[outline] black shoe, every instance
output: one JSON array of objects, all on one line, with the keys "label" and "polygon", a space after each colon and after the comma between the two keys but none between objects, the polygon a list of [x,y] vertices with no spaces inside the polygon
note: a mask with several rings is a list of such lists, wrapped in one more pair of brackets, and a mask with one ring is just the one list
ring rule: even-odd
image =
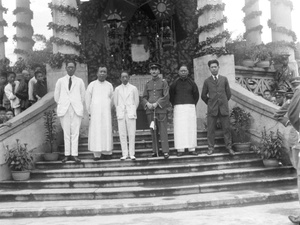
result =
[{"label": "black shoe", "polygon": [[152,157],[159,157],[156,153],[152,153]]},{"label": "black shoe", "polygon": [[193,151],[189,152],[189,155],[198,156],[198,153],[196,151]]},{"label": "black shoe", "polygon": [[73,156],[73,161],[74,159],[75,163],[80,163],[81,161],[77,156]]},{"label": "black shoe", "polygon": [[207,155],[212,155],[214,150],[213,149],[209,149],[207,153]]},{"label": "black shoe", "polygon": [[168,159],[169,158],[169,154],[168,153],[164,153],[164,159]]},{"label": "black shoe", "polygon": [[70,157],[69,156],[65,156],[62,160],[62,163],[64,163],[68,161]]},{"label": "black shoe", "polygon": [[288,218],[289,218],[291,222],[296,223],[298,223],[299,225],[300,221],[300,216],[288,216]]},{"label": "black shoe", "polygon": [[101,158],[102,157],[94,157],[94,161],[99,161]]},{"label": "black shoe", "polygon": [[183,156],[185,154],[181,152],[178,152],[177,155],[179,157]]},{"label": "black shoe", "polygon": [[230,155],[235,155],[235,152],[231,149],[226,150],[228,151]]}]

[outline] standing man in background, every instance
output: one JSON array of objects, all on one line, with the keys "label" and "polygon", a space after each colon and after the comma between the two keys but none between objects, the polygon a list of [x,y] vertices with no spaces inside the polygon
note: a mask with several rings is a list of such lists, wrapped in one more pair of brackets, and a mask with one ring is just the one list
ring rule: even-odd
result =
[{"label": "standing man in background", "polygon": [[[167,127],[167,107],[169,103],[169,88],[167,82],[159,77],[161,66],[157,63],[151,63],[149,66],[152,79],[146,83],[143,95],[143,105],[146,111],[148,122],[150,126],[153,120],[155,124],[151,130],[152,139],[153,141],[152,146],[153,152],[152,157],[158,157],[158,131],[159,131],[164,158],[167,159],[169,158],[169,149]],[[154,117],[155,114],[156,120]]]},{"label": "standing man in background", "polygon": [[219,62],[216,60],[211,60],[208,62],[208,66],[211,73],[211,76],[207,78],[204,82],[202,91],[201,98],[208,106],[207,113],[207,121],[208,129],[207,127],[208,146],[208,150],[207,154],[209,155],[213,154],[214,150],[215,140],[215,135],[216,123],[219,118],[222,126],[226,148],[230,155],[234,155],[235,153],[232,149],[232,143],[230,130],[229,111],[228,101],[229,101],[231,97],[231,93],[229,83],[227,78],[219,74]]},{"label": "standing man in background", "polygon": [[184,154],[185,148],[188,148],[189,154],[193,155],[197,155],[196,151],[197,141],[197,126],[196,105],[199,99],[199,94],[198,87],[192,79],[188,77],[189,72],[186,65],[182,65],[179,70],[179,77],[171,84],[169,94],[170,92],[170,101],[174,109],[174,115],[173,119],[174,123],[174,137],[175,147],[177,150],[177,156],[181,156]]},{"label": "standing man in background", "polygon": [[[121,74],[121,78],[122,84],[118,86],[115,90],[114,97],[114,103],[116,110],[118,125],[119,134],[121,145],[122,151],[122,155],[121,160],[126,160],[124,159],[130,158],[131,160],[135,160],[135,141],[136,123],[137,115],[136,111],[139,104],[139,96],[138,89],[134,86],[129,83],[129,75],[127,71],[123,71]],[[128,151],[127,138],[127,134],[129,141],[129,153]]]},{"label": "standing man in background", "polygon": [[84,83],[82,79],[75,76],[76,66],[76,62],[71,60],[66,62],[66,67],[67,75],[59,79],[56,84],[54,94],[54,98],[57,104],[57,115],[60,119],[60,120],[64,135],[65,156],[62,162],[64,163],[71,159],[78,163],[82,161],[78,157],[78,145],[79,133],[81,122],[83,115],[83,105],[85,92],[85,88]]}]

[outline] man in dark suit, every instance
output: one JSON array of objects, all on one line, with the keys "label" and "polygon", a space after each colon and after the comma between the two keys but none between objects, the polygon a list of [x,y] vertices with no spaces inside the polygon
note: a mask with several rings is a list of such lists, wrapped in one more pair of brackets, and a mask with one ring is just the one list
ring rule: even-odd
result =
[{"label": "man in dark suit", "polygon": [[164,158],[167,159],[169,158],[169,149],[167,127],[167,107],[169,103],[169,88],[166,80],[162,79],[159,77],[161,65],[157,63],[151,63],[149,67],[150,69],[150,74],[152,75],[152,79],[147,82],[144,90],[142,102],[144,107],[146,111],[147,117],[149,124],[154,120],[154,115],[156,116],[155,123],[155,129],[151,129],[151,133],[153,142],[152,146],[153,152],[153,157],[158,157],[157,153],[158,151],[158,131],[159,131],[161,142],[162,150],[164,154]]},{"label": "man in dark suit", "polygon": [[232,155],[236,154],[232,149],[232,145],[230,129],[229,114],[229,109],[228,102],[231,97],[231,93],[229,84],[228,80],[225,76],[219,75],[219,62],[216,60],[210,60],[208,63],[209,69],[212,75],[205,80],[203,86],[201,98],[208,106],[207,115],[207,124],[208,150],[207,154],[210,155],[214,152],[215,138],[215,133],[216,123],[218,119],[220,120],[224,134],[224,139],[227,151]]}]

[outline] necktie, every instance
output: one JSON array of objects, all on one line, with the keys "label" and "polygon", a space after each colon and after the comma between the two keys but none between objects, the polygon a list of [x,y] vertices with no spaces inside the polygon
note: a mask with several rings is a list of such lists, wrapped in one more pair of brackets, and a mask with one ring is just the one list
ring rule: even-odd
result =
[{"label": "necktie", "polygon": [[68,87],[70,91],[72,84],[72,80],[70,76],[69,81],[69,86]]},{"label": "necktie", "polygon": [[215,77],[214,75],[214,80],[217,81],[218,80],[216,75]]}]

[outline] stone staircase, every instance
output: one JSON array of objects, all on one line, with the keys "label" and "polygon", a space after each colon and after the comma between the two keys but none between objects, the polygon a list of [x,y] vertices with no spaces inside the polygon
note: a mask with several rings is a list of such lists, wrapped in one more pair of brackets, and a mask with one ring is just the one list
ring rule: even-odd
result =
[{"label": "stone staircase", "polygon": [[[169,133],[170,157],[167,161],[163,157],[157,158],[151,158],[151,135],[147,132],[138,132],[136,139],[136,161],[120,161],[121,153],[118,137],[114,137],[114,152],[112,160],[93,161],[93,156],[87,149],[87,138],[82,138],[80,142],[79,153],[82,163],[68,162],[64,164],[60,162],[38,162],[28,181],[0,181],[0,218],[13,217],[70,216],[86,215],[111,214],[174,210],[200,209],[237,206],[249,204],[259,204],[280,201],[289,201],[298,199],[295,172],[293,168],[288,166],[283,166],[276,168],[266,168],[254,152],[238,153],[234,156],[230,156],[225,150],[222,135],[218,132],[216,150],[213,155],[206,155],[207,145],[206,132],[199,130],[197,151],[199,156],[186,155],[182,157],[177,157],[174,147],[173,134]],[[59,146],[62,152],[63,146]]]}]

